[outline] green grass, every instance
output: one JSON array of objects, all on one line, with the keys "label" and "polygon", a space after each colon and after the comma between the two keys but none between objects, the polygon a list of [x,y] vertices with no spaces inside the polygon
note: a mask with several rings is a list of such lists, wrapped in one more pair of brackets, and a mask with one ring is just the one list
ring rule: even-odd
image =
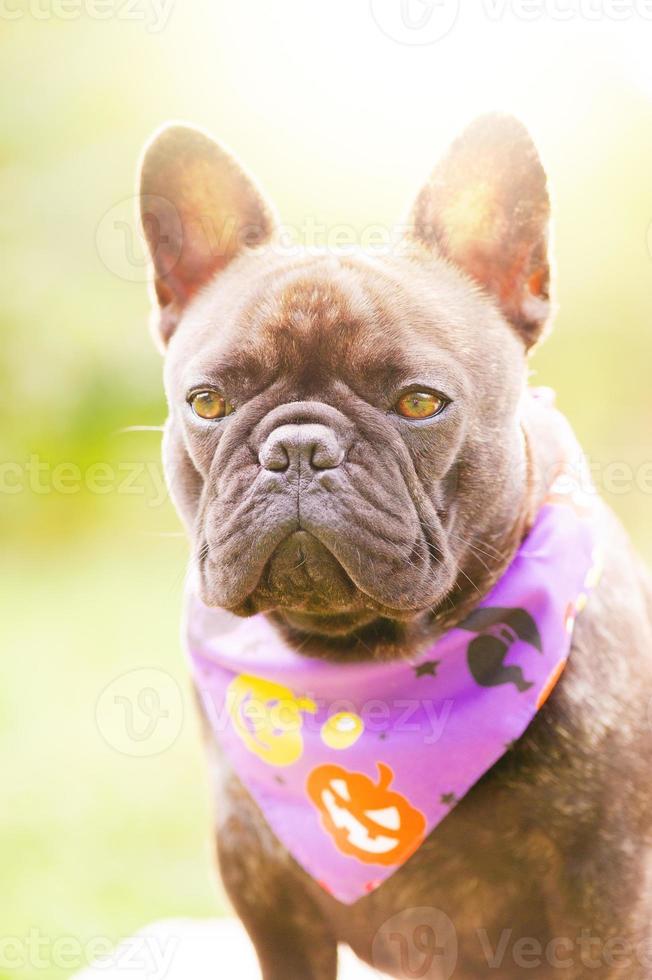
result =
[{"label": "green grass", "polygon": [[[207,781],[186,670],[178,638],[178,622],[186,545],[179,539],[117,534],[91,537],[58,548],[54,555],[44,548],[10,554],[7,566],[3,686],[0,692],[0,766],[3,776],[2,840],[3,937],[16,937],[24,945],[31,929],[43,938],[47,970],[27,965],[16,974],[26,980],[63,978],[73,971],[58,968],[48,942],[70,936],[83,947],[95,937],[127,937],[147,921],[167,916],[210,915],[224,908],[211,872],[211,846]],[[121,739],[121,708],[98,726],[95,710],[102,691],[124,672],[143,667],[154,669],[153,678],[170,675],[183,691],[184,716],[175,744],[156,756],[127,756],[109,745],[101,733]]]}]

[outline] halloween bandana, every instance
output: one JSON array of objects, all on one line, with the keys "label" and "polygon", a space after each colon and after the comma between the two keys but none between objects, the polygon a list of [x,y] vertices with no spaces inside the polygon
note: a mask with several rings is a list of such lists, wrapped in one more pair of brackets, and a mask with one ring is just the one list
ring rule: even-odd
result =
[{"label": "halloween bandana", "polygon": [[556,420],[566,426],[568,450],[548,498],[506,573],[468,617],[409,662],[333,664],[303,656],[287,645],[261,614],[246,621],[204,605],[190,588],[186,614],[187,640],[194,678],[216,738],[272,830],[300,865],[340,902],[349,904],[375,889],[413,854],[422,841],[524,732],[560,677],[569,655],[573,626],[601,572],[592,499],[573,464],[582,457],[565,421],[555,412]]}]

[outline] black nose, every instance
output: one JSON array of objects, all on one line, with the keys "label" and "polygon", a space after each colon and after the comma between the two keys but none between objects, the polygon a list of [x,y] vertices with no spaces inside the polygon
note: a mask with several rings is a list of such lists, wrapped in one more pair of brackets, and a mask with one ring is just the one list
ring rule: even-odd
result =
[{"label": "black nose", "polygon": [[273,471],[284,471],[294,468],[308,470],[324,470],[339,467],[344,457],[344,450],[333,430],[322,424],[305,423],[282,425],[273,430],[260,448],[259,455],[260,464],[266,469]]}]

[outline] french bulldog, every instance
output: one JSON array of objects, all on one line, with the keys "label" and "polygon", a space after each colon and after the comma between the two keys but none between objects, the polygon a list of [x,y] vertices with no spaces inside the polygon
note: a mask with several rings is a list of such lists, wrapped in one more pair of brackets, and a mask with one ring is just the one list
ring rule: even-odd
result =
[{"label": "french bulldog", "polygon": [[[170,411],[163,441],[168,485],[192,542],[193,562],[203,603],[246,617],[262,614],[301,655],[339,663],[405,659],[466,618],[506,571],[551,487],[560,434],[536,405],[522,411],[529,353],[546,332],[551,317],[548,183],[536,148],[520,121],[492,114],[474,121],[453,144],[416,198],[399,245],[382,253],[290,251],[280,246],[277,217],[257,185],[232,154],[199,129],[176,124],[160,130],[146,148],[141,167],[142,220],[155,271],[155,332],[165,355],[165,388]],[[587,609],[575,626],[569,663],[547,702],[526,730],[398,870],[373,892],[348,906],[337,901],[305,873],[275,837],[254,801],[214,744],[219,864],[226,889],[256,948],[264,980],[335,980],[338,942],[348,944],[360,958],[391,977],[478,978],[652,978],[651,745],[649,701],[652,694],[652,588],[617,519],[600,505],[607,566]],[[455,935],[437,935],[437,954],[425,958],[424,909],[444,913]]]}]

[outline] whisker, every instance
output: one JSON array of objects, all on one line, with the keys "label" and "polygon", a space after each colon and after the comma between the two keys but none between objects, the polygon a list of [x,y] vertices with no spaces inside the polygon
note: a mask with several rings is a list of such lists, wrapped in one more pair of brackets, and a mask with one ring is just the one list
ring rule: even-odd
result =
[{"label": "whisker", "polygon": [[[501,553],[494,550],[488,551],[478,545],[458,534],[454,532],[450,531],[448,533],[464,544],[471,548],[474,552],[482,554],[491,559],[502,560],[507,556],[503,553]],[[485,542],[481,542],[480,545],[484,544],[485,548],[491,547]]]},{"label": "whisker", "polygon": [[367,650],[368,650],[372,657],[374,656],[374,652],[368,645],[359,635],[356,631],[352,631],[351,634],[356,640],[359,643]]},{"label": "whisker", "polygon": [[[490,572],[491,568],[486,564],[480,556],[483,555],[492,560],[497,561],[501,561],[508,557],[504,554],[495,550],[486,542],[481,541],[477,544],[467,539],[451,530],[445,532],[459,541],[472,551],[486,570]],[[424,520],[421,525],[429,529],[438,530],[435,526]]]},{"label": "whisker", "polygon": [[481,591],[476,584],[464,570],[461,566],[458,570],[468,581],[474,590],[480,595],[482,595]]},{"label": "whisker", "polygon": [[165,427],[162,425],[157,426],[149,425],[133,425],[120,428],[116,430],[111,434],[115,435],[136,432],[163,432]]},{"label": "whisker", "polygon": [[485,552],[480,552],[469,542],[461,538],[459,538],[469,549],[471,552],[486,571],[491,573],[492,569],[490,567],[484,560],[481,556]]}]

